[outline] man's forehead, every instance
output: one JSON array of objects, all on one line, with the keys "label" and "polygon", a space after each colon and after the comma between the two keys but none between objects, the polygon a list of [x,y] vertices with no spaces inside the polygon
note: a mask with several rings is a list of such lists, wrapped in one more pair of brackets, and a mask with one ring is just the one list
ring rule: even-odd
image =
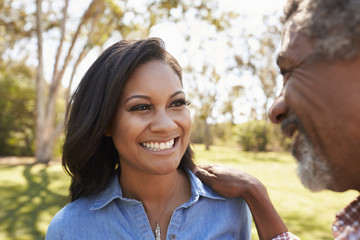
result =
[{"label": "man's forehead", "polygon": [[313,53],[313,42],[310,38],[305,36],[299,29],[298,21],[302,16],[302,11],[297,11],[299,12],[294,13],[284,25],[284,29],[282,35],[282,39],[281,46],[279,54],[277,58],[277,62],[280,68],[286,70],[291,69],[297,66],[304,61],[307,57]]}]

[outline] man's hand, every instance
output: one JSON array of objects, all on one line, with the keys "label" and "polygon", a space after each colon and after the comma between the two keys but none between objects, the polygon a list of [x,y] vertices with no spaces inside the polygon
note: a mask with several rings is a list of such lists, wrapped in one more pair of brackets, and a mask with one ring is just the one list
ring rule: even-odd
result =
[{"label": "man's hand", "polygon": [[254,190],[260,191],[264,191],[266,195],[266,189],[260,181],[256,178],[250,175],[235,168],[231,168],[220,165],[209,164],[207,165],[197,165],[194,172],[199,179],[208,185],[217,192],[221,195],[225,197],[242,197],[246,200],[252,194],[256,194]]},{"label": "man's hand", "polygon": [[199,179],[208,185],[217,192],[225,197],[242,197],[247,203],[252,213],[259,237],[260,240],[268,240],[272,239],[280,234],[288,231],[286,225],[285,225],[272,204],[265,187],[258,179],[246,173],[234,168],[225,167],[220,165],[197,165],[193,171]]}]

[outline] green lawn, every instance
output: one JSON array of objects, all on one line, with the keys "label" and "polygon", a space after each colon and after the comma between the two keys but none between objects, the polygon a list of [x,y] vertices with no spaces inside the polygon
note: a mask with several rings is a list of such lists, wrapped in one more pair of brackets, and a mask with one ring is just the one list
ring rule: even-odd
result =
[{"label": "green lawn", "polygon": [[[257,153],[237,151],[236,149],[221,147],[212,147],[211,151],[204,151],[202,146],[195,146],[196,162],[201,163],[220,163],[233,166],[254,175],[264,182],[275,205],[290,230],[303,239],[331,239],[331,226],[335,213],[356,197],[358,193],[354,191],[343,193],[333,193],[329,191],[318,193],[311,193],[302,186],[295,174],[295,164],[291,156],[286,153]],[[60,165],[56,164],[47,167],[42,165],[20,165],[16,166],[10,165],[0,165],[0,239],[44,239],[47,227],[52,217],[68,200],[67,196],[69,181],[69,177],[64,174]],[[257,239],[256,230],[253,228],[253,239]]]},{"label": "green lawn", "polygon": [[[255,176],[261,180],[267,188],[273,203],[286,224],[289,230],[304,240],[313,239],[333,239],[331,232],[331,225],[334,219],[335,214],[360,194],[355,191],[350,191],[343,193],[336,193],[329,191],[324,191],[317,193],[313,193],[303,187],[295,173],[296,165],[292,157],[289,153],[264,153],[244,152],[222,147],[212,147],[210,152],[203,151],[203,146],[195,146],[196,159],[198,163],[220,163],[235,167],[241,170],[249,173]],[[255,229],[253,227],[253,239],[258,239]]]}]

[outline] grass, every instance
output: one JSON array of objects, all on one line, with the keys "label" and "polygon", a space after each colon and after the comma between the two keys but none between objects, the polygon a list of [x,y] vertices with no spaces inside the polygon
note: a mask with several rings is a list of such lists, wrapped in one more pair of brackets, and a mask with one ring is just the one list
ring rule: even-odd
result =
[{"label": "grass", "polygon": [[0,239],[22,239],[26,240],[35,239],[44,239],[46,230],[49,223],[54,214],[63,206],[67,203],[67,198],[69,179],[63,172],[60,165],[47,166],[41,165],[19,165],[15,166],[9,165],[0,165],[0,194],[1,198],[0,205]]},{"label": "grass", "polygon": [[[313,194],[303,187],[294,173],[296,166],[292,157],[285,153],[261,153],[243,152],[233,148],[221,147],[212,147],[211,151],[204,151],[203,146],[195,145],[196,163],[220,163],[235,167],[258,177],[266,186],[274,204],[290,230],[303,239],[333,239],[331,233],[331,224],[336,213],[356,197],[358,193],[354,191],[343,193],[335,193],[328,191]],[[0,165],[0,239],[44,239],[47,227],[54,214],[68,202],[67,198],[69,182],[69,178],[58,164],[48,166],[40,165]],[[258,239],[255,228],[253,228],[253,240]]]},{"label": "grass", "polygon": [[[333,239],[331,232],[331,225],[334,220],[335,214],[360,194],[355,191],[348,191],[344,193],[336,193],[329,191],[325,191],[313,193],[303,187],[295,173],[296,168],[296,164],[292,157],[289,153],[276,153],[270,152],[266,153],[244,152],[224,147],[212,147],[210,152],[203,151],[203,146],[196,145],[194,148],[196,155],[197,163],[220,163],[234,167],[251,174],[255,176],[261,180],[267,188],[273,203],[286,224],[289,230],[302,239],[318,239],[327,240]],[[255,228],[253,228],[252,240],[258,239]]]}]

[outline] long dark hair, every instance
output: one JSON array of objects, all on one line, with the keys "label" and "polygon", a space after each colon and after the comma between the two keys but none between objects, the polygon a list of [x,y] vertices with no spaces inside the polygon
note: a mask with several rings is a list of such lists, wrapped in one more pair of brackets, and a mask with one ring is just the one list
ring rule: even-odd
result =
[{"label": "long dark hair", "polygon": [[[153,60],[160,60],[165,62],[170,65],[179,77],[182,83],[182,70],[176,59],[165,50],[163,41],[158,38],[150,38],[145,40],[124,40],[116,43],[105,50],[87,71],[73,95],[68,106],[66,117],[65,136],[65,141],[63,147],[62,165],[67,173],[71,176],[70,194],[71,202],[83,196],[87,196],[95,193],[102,189],[109,179],[116,174],[121,174],[118,153],[113,143],[112,138],[104,135],[105,130],[109,125],[113,118],[118,104],[118,100],[122,95],[124,86],[136,68],[143,64]],[[179,168],[193,168],[194,164],[192,159],[193,153],[189,144],[180,163]]]}]

